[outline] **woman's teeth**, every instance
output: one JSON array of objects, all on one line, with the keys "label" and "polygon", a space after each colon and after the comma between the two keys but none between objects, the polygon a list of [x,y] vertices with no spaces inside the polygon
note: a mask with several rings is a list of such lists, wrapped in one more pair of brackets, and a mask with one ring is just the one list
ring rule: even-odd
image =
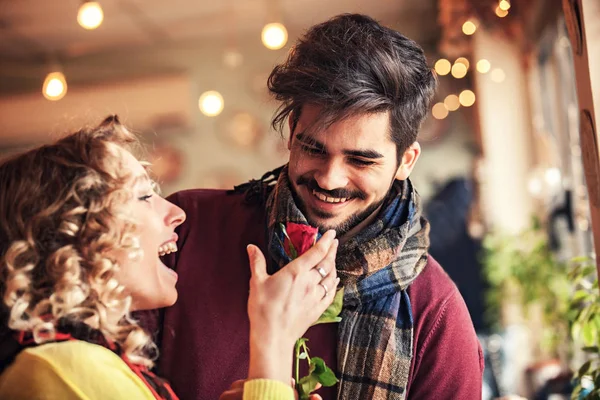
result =
[{"label": "woman's teeth", "polygon": [[163,256],[177,251],[177,246],[175,242],[169,242],[159,247],[158,252],[159,256]]},{"label": "woman's teeth", "polygon": [[336,198],[325,196],[324,194],[317,192],[313,190],[313,195],[319,199],[319,200],[330,203],[342,203],[347,201],[349,199],[345,198]]}]

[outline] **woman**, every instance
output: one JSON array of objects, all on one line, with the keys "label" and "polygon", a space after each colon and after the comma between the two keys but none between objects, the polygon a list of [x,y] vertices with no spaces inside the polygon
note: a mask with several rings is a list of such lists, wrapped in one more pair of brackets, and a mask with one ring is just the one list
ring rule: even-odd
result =
[{"label": "woman", "polygon": [[[131,316],[129,312],[171,306],[176,300],[177,274],[160,262],[160,256],[177,250],[175,228],[186,219],[183,211],[154,193],[152,182],[145,169],[129,151],[136,145],[135,137],[112,116],[95,129],[77,132],[51,145],[43,146],[0,164],[0,292],[3,300],[0,327],[4,332],[0,354],[0,399],[177,399],[169,384],[149,371],[158,352],[150,337]],[[244,399],[293,399],[293,391],[290,386],[291,366],[282,355],[292,351],[294,343],[333,300],[333,290],[324,296],[319,282],[330,288],[337,284],[334,263],[337,244],[333,232],[327,232],[311,250],[274,275],[267,275],[264,257],[255,246],[248,246],[252,274],[248,309],[251,328],[249,380],[244,383]],[[311,267],[318,264],[328,275],[322,280],[320,272]]]}]

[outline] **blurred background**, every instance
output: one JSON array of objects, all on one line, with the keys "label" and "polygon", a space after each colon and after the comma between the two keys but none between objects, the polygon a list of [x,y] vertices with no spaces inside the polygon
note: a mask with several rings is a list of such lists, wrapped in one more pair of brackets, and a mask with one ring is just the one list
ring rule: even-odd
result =
[{"label": "blurred background", "polygon": [[536,399],[592,396],[600,383],[597,361],[600,319],[592,227],[600,200],[600,170],[593,103],[600,95],[600,5],[597,0],[445,0],[118,0],[78,1],[0,0],[0,158],[46,142],[86,125],[95,125],[109,114],[116,114],[148,144],[148,158],[165,194],[192,187],[230,188],[287,162],[286,138],[271,130],[270,120],[277,106],[268,95],[265,82],[272,68],[284,60],[293,43],[307,28],[340,13],[358,12],[370,15],[421,44],[438,76],[440,89],[419,135],[423,153],[411,178],[426,202],[426,212],[432,223],[431,251],[461,289],[486,354],[485,399],[515,395]]}]

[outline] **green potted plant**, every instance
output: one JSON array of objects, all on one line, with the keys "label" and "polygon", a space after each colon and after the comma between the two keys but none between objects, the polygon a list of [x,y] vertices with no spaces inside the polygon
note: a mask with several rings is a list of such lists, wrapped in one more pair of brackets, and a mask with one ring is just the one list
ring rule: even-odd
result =
[{"label": "green potted plant", "polygon": [[571,336],[577,347],[581,347],[583,354],[576,357],[574,379],[575,387],[571,399],[600,399],[600,351],[598,343],[600,339],[600,294],[596,269],[596,265],[593,259],[588,257],[582,257],[573,260],[574,266],[569,275],[574,287],[574,291],[569,304],[569,318],[571,325]]},{"label": "green potted plant", "polygon": [[566,344],[569,342],[568,307],[572,289],[568,274],[568,265],[558,259],[549,247],[546,235],[539,220],[533,219],[530,228],[517,235],[490,234],[484,240],[483,267],[489,286],[486,297],[487,309],[486,315],[491,325],[500,330],[507,319],[507,303],[511,302],[519,306],[524,316],[524,322],[530,322],[537,319],[541,325],[534,328],[536,332],[542,332],[534,346],[534,354],[537,359],[558,358],[564,363],[568,357]]}]

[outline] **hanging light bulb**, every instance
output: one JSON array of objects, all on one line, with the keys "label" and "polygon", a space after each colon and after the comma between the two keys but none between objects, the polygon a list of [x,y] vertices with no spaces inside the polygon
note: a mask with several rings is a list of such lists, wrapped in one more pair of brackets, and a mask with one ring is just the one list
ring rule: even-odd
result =
[{"label": "hanging light bulb", "polygon": [[57,101],[61,99],[66,95],[67,89],[67,83],[64,74],[61,72],[56,71],[48,74],[45,79],[43,85],[43,94],[46,99],[53,101]]},{"label": "hanging light bulb", "polygon": [[202,94],[199,99],[199,108],[201,112],[207,116],[213,117],[219,115],[222,111],[224,107],[224,100],[222,96],[219,92],[215,91],[207,91]]},{"label": "hanging light bulb", "polygon": [[467,73],[467,68],[465,64],[461,63],[455,63],[452,67],[451,72],[452,76],[457,79],[460,79],[465,77]]},{"label": "hanging light bulb", "polygon": [[503,11],[507,11],[510,9],[511,5],[509,0],[500,0],[498,8]]},{"label": "hanging light bulb", "polygon": [[454,94],[450,94],[445,98],[443,103],[445,107],[446,107],[448,111],[457,111],[460,106],[459,98],[458,96]]},{"label": "hanging light bulb", "polygon": [[469,107],[473,105],[475,103],[476,97],[474,92],[470,90],[467,89],[462,91],[459,95],[459,101],[461,105],[465,107]]},{"label": "hanging light bulb", "polygon": [[472,35],[476,32],[477,28],[476,24],[471,20],[468,20],[464,22],[462,26],[462,30],[465,35]]},{"label": "hanging light bulb", "polygon": [[92,30],[98,28],[101,24],[103,20],[103,11],[101,7],[98,2],[90,1],[84,1],[80,7],[78,13],[77,20],[80,25],[85,29]]},{"label": "hanging light bulb", "polygon": [[507,16],[509,12],[508,10],[502,10],[499,6],[495,8],[495,13],[499,18],[503,18]]},{"label": "hanging light bulb", "polygon": [[482,59],[477,62],[476,67],[477,71],[483,74],[484,74],[490,71],[491,67],[491,63],[487,60],[486,59]]},{"label": "hanging light bulb", "polygon": [[263,27],[261,38],[263,43],[266,48],[273,50],[277,50],[282,48],[287,42],[288,38],[288,34],[286,29],[284,25],[280,23],[269,23]]},{"label": "hanging light bulb", "polygon": [[468,70],[470,67],[470,63],[468,59],[464,57],[460,57],[455,60],[455,63],[459,63],[465,65],[465,66]]},{"label": "hanging light bulb", "polygon": [[435,63],[434,68],[437,74],[441,76],[443,76],[449,74],[451,69],[451,63],[447,59],[441,58],[443,59],[440,59]]},{"label": "hanging light bulb", "polygon": [[433,117],[439,120],[443,120],[444,119],[448,116],[449,112],[444,103],[436,103],[432,108],[432,113]]}]

